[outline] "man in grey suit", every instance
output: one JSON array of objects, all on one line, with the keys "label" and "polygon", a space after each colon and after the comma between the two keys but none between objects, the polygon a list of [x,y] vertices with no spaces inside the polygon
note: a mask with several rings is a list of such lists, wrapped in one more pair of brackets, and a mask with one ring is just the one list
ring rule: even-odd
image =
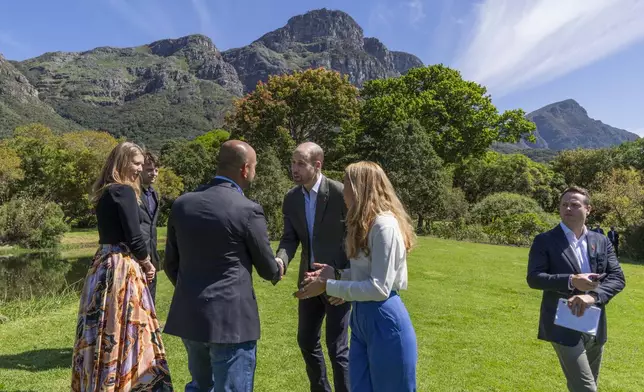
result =
[{"label": "man in grey suit", "polygon": [[252,278],[252,267],[263,278],[276,284],[284,273],[276,261],[269,243],[266,221],[262,207],[243,196],[243,190],[255,179],[256,153],[247,143],[234,140],[223,143],[219,152],[217,175],[208,185],[178,198],[173,204],[168,224],[165,265],[166,274],[175,287],[174,293],[164,332],[182,338],[188,354],[188,366],[193,380],[186,386],[186,391],[213,392],[233,391],[248,392],[253,390],[257,343],[260,336],[260,322]]},{"label": "man in grey suit", "polygon": [[[530,249],[527,278],[527,282],[531,288],[543,290],[538,338],[551,342],[557,354],[570,391],[596,391],[604,344],[607,340],[606,304],[625,287],[625,279],[612,245],[607,237],[587,229],[584,223],[591,209],[590,196],[586,190],[576,187],[571,187],[564,191],[560,200],[560,214],[562,222],[553,229],[536,237]],[[596,336],[561,327],[554,324],[559,298],[567,298],[569,307],[575,315],[582,316],[586,308],[593,305],[602,309]]]},{"label": "man in grey suit", "polygon": [[[277,258],[287,267],[293,258],[300,243],[302,248],[297,287],[301,288],[305,273],[314,270],[313,263],[322,263],[332,265],[337,271],[348,267],[348,262],[344,249],[346,208],[343,198],[343,185],[322,175],[323,151],[318,145],[309,142],[299,145],[293,154],[291,166],[293,179],[297,186],[290,190],[285,197],[283,205],[284,229],[277,253]],[[332,392],[327,376],[325,361],[320,341],[322,323],[326,315],[326,342],[333,369],[335,392],[348,391],[348,325],[351,306],[338,298],[330,298],[323,294],[316,297],[306,299],[298,302],[298,333],[297,338],[305,363],[311,391]]]}]

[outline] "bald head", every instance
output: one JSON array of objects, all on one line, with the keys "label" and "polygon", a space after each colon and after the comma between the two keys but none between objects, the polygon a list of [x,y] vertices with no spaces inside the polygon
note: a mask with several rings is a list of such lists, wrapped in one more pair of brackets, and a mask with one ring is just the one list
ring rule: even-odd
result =
[{"label": "bald head", "polygon": [[311,142],[306,142],[299,145],[296,149],[294,153],[296,153],[304,157],[308,157],[309,163],[313,164],[318,160],[322,165],[324,158],[324,153],[322,148],[318,144]]},{"label": "bald head", "polygon": [[218,159],[217,174],[231,178],[242,187],[244,182],[252,182],[255,172],[255,166],[257,161],[255,150],[248,144],[239,140],[229,140],[222,144],[219,151]]}]

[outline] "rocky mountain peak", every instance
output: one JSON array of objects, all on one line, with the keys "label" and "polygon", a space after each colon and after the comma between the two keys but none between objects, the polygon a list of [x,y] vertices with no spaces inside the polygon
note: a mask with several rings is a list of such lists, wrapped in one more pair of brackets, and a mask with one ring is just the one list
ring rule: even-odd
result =
[{"label": "rocky mountain peak", "polygon": [[585,108],[582,107],[578,102],[573,99],[567,99],[562,101],[551,104],[541,109],[543,111],[548,111],[552,115],[558,117],[568,114],[577,115],[581,116],[588,117],[588,114]]},{"label": "rocky mountain peak", "polygon": [[285,26],[265,35],[258,40],[273,50],[281,52],[289,43],[296,42],[307,45],[309,51],[320,52],[328,49],[328,45],[323,45],[315,50],[315,44],[323,44],[330,41],[345,48],[362,49],[364,35],[362,29],[352,17],[344,12],[324,9],[320,9],[290,18]]},{"label": "rocky mountain peak", "polygon": [[160,56],[167,57],[171,56],[180,51],[187,50],[218,51],[210,38],[204,35],[198,34],[191,35],[182,37],[175,39],[167,39],[156,41],[148,45],[151,53]]}]

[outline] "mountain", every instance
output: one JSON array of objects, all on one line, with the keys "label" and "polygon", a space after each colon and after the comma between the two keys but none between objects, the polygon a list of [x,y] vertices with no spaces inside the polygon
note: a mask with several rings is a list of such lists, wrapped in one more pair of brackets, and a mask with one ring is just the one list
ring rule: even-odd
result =
[{"label": "mountain", "polygon": [[13,130],[18,126],[33,122],[40,122],[48,124],[56,131],[79,129],[79,125],[69,120],[65,119],[58,114],[49,106],[41,101],[39,97],[39,92],[19,70],[10,62],[0,55],[0,138],[10,136]]},{"label": "mountain", "polygon": [[423,66],[422,61],[415,56],[407,53],[390,51],[377,38],[365,38],[362,29],[351,16],[343,12],[321,9],[291,18],[284,27],[268,33],[246,47],[229,50],[223,53],[224,59],[234,66],[247,92],[254,89],[258,81],[266,81],[269,75],[280,74],[311,68],[324,67],[348,75],[351,82],[359,86],[369,80],[402,75],[410,68]]},{"label": "mountain", "polygon": [[531,143],[524,141],[520,142],[520,147],[531,148],[544,148],[554,150],[560,150],[580,148],[603,148],[638,139],[637,135],[628,131],[610,126],[598,120],[590,118],[586,110],[572,98],[564,101],[554,103],[530,113],[526,117],[538,126],[535,133],[536,143]]},{"label": "mountain", "polygon": [[106,130],[118,137],[124,136],[152,147],[159,147],[163,140],[181,136],[191,138],[219,126],[225,112],[230,106],[233,98],[240,95],[243,88],[233,67],[224,61],[220,53],[208,37],[195,35],[173,40],[164,40],[134,48],[117,48],[103,47],[80,53],[57,52],[50,53],[15,64],[37,90],[40,100],[51,107],[59,114],[76,122],[84,128]]},{"label": "mountain", "polygon": [[20,62],[0,62],[0,137],[9,134],[16,125],[39,121],[59,130],[84,129],[106,130],[117,137],[124,136],[153,148],[159,148],[165,140],[180,137],[191,138],[222,125],[225,113],[230,109],[234,98],[254,89],[258,81],[266,81],[268,76],[316,67],[326,67],[346,74],[353,83],[360,86],[367,80],[400,75],[410,68],[424,65],[417,57],[407,53],[390,51],[376,38],[365,38],[361,27],[346,13],[321,9],[291,18],[285,26],[263,36],[246,47],[220,52],[209,38],[202,35],[192,35],[176,39],[167,39],[132,48],[101,47],[84,52],[53,52]]}]

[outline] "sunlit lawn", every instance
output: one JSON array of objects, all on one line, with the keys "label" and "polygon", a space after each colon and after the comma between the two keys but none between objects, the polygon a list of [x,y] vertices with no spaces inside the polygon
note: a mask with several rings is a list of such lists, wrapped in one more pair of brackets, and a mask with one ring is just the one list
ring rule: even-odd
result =
[{"label": "sunlit lawn", "polygon": [[[529,289],[525,282],[527,249],[483,245],[426,238],[422,238],[418,248],[409,256],[410,288],[401,295],[410,312],[417,333],[419,349],[418,391],[565,391],[564,379],[551,346],[536,339],[540,293]],[[74,299],[57,307],[41,317],[15,320],[0,326],[0,391],[69,391],[71,349],[78,305]],[[259,344],[255,391],[308,391],[304,365],[296,343],[297,305],[291,294],[296,287],[294,274],[290,273],[277,287],[256,277],[255,283],[262,324],[262,338]],[[624,264],[628,287],[608,307],[609,338],[601,371],[600,386],[601,391],[644,391],[644,336],[640,329],[644,324],[644,266]],[[185,352],[179,338],[163,335],[176,390],[181,391],[189,378]],[[173,288],[163,275],[160,280],[157,307],[161,319],[165,320]],[[79,234],[69,241],[79,240],[84,235]]]}]

